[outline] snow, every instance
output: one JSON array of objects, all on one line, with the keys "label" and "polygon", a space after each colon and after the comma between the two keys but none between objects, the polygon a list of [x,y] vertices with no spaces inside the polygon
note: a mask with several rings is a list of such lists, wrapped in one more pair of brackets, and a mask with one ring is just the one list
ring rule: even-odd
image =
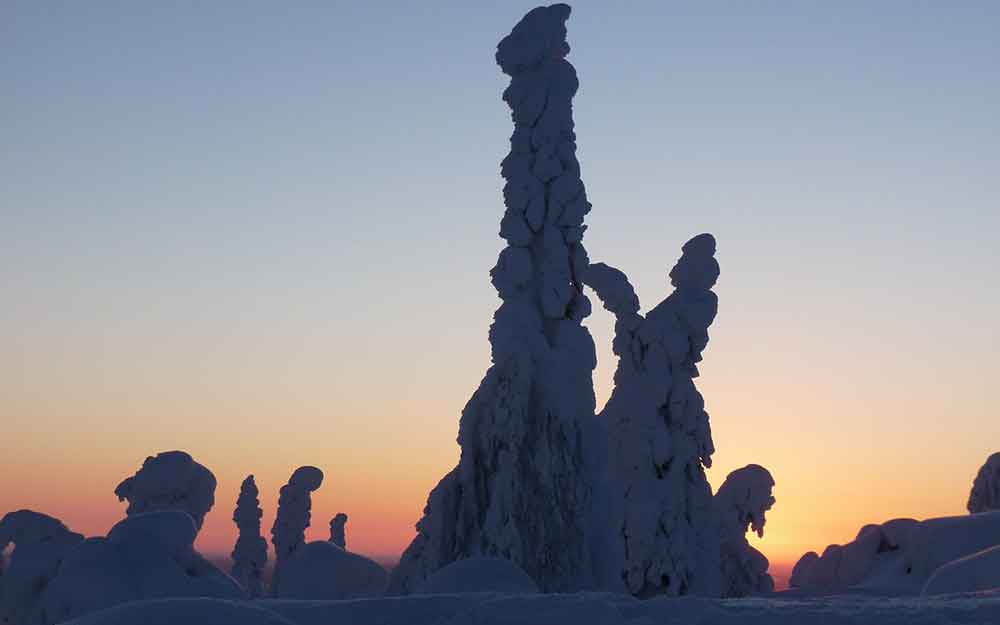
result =
[{"label": "snow", "polygon": [[420,594],[444,594],[489,592],[519,594],[530,594],[538,592],[538,588],[534,581],[522,570],[508,560],[500,558],[470,558],[451,563],[431,575],[416,591]]},{"label": "snow", "polygon": [[195,520],[197,528],[201,528],[205,516],[214,504],[214,494],[216,486],[216,479],[212,472],[197,462],[184,451],[167,451],[147,458],[135,475],[122,481],[114,491],[120,501],[128,500],[127,514],[131,515],[160,510],[184,510]]},{"label": "snow", "polygon": [[844,596],[792,600],[763,598],[723,600],[694,597],[672,598],[666,596],[642,602],[626,595],[587,593],[556,595],[506,595],[485,593],[456,595],[425,595],[344,601],[303,601],[269,600],[246,603],[204,599],[176,599],[139,602],[120,606],[68,622],[73,625],[153,625],[181,623],[188,625],[328,625],[339,622],[354,625],[694,625],[798,625],[808,623],[832,625],[980,625],[1000,622],[1000,593],[899,598]]},{"label": "snow", "polygon": [[1000,510],[1000,451],[991,455],[980,469],[974,481],[967,504],[967,508],[970,513],[976,513],[994,510]]},{"label": "snow", "polygon": [[41,619],[24,622],[53,623],[115,605],[135,600],[168,597],[206,597],[240,599],[246,594],[235,581],[196,552],[193,545],[197,530],[193,519],[184,511],[167,510],[132,515],[113,527],[106,538],[89,538],[79,543],[66,554],[56,575],[47,586],[41,596]]},{"label": "snow", "polygon": [[459,428],[460,462],[431,492],[417,534],[391,576],[390,593],[410,593],[437,570],[456,560],[479,556],[507,558],[521,568],[545,591],[573,590],[590,585],[590,553],[585,536],[591,488],[581,447],[584,423],[593,419],[595,408],[592,373],[597,361],[593,339],[581,322],[591,311],[581,280],[589,262],[582,240],[585,215],[590,211],[577,159],[571,101],[579,85],[574,67],[564,58],[569,53],[565,24],[571,9],[558,4],[531,10],[497,46],[496,61],[511,80],[502,97],[511,108],[514,126],[509,153],[501,164],[505,207],[499,234],[507,243],[490,275],[502,301],[490,330],[492,365],[462,412]]},{"label": "snow", "polygon": [[584,279],[616,318],[614,349],[619,358],[612,395],[597,419],[610,441],[606,466],[597,497],[605,511],[595,511],[592,533],[605,533],[594,542],[606,546],[595,565],[600,587],[619,591],[623,577],[627,591],[637,596],[700,594],[718,597],[722,591],[718,521],[704,468],[710,467],[714,447],[704,401],[693,382],[708,339],[707,330],[717,312],[717,298],[711,290],[719,275],[715,241],[711,234],[701,234],[687,242],[669,276],[675,291],[643,317],[637,311],[640,304],[625,274],[609,265],[593,264]]},{"label": "snow", "polygon": [[243,482],[233,515],[233,519],[239,530],[238,538],[231,555],[233,563],[231,574],[243,587],[252,599],[263,595],[262,575],[267,561],[267,544],[261,533],[261,519],[263,512],[259,503],[259,493],[253,475],[249,475]]},{"label": "snow", "polygon": [[346,550],[346,524],[349,518],[346,514],[341,512],[336,514],[334,518],[330,520],[330,542]]},{"label": "snow", "polygon": [[379,564],[368,558],[345,550],[329,541],[313,541],[299,547],[283,564],[280,591],[273,596],[289,599],[342,599],[378,596],[385,592],[388,581],[388,574]]},{"label": "snow", "polygon": [[946,564],[1000,544],[1000,510],[970,515],[936,518],[919,521],[908,519],[897,519],[882,525],[870,525],[862,528],[855,540],[845,545],[830,545],[819,558],[811,551],[797,563],[790,582],[792,586],[812,592],[858,590],[873,594],[894,595],[919,594],[934,572]]},{"label": "snow", "polygon": [[747,531],[752,529],[759,537],[763,537],[766,520],[765,513],[776,503],[771,491],[775,483],[769,471],[758,465],[748,465],[730,473],[714,496],[715,507],[720,523],[720,546],[722,567],[723,597],[734,597],[771,593],[774,589],[774,581],[768,573],[769,562],[763,554],[749,544],[746,538]]},{"label": "snow", "polygon": [[271,595],[280,598],[285,590],[282,586],[281,578],[285,564],[297,550],[305,544],[305,530],[309,527],[311,519],[311,493],[321,486],[323,479],[322,470],[312,466],[303,466],[295,470],[286,485],[282,486],[279,492],[278,510],[271,530],[272,542],[274,546],[276,562],[271,584]]},{"label": "snow", "polygon": [[950,593],[964,593],[996,589],[1000,593],[1000,544],[994,547],[977,552],[950,562],[939,567],[929,578],[922,591],[922,595],[932,595]]}]

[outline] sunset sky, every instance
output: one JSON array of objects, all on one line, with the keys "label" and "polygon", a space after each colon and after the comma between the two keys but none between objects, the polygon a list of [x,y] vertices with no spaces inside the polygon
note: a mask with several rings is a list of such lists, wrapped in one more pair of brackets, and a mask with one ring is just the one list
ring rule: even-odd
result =
[{"label": "sunset sky", "polygon": [[[185,449],[216,474],[220,486],[198,543],[204,551],[229,553],[236,534],[231,517],[240,481],[253,472],[262,491],[265,531],[272,521],[279,488],[299,464],[322,467],[327,479],[314,497],[312,537],[326,539],[331,516],[348,512],[348,546],[369,556],[394,557],[408,544],[430,488],[457,462],[457,417],[489,365],[488,325],[499,302],[487,275],[504,243],[496,234],[503,209],[499,166],[512,126],[500,94],[508,82],[492,61],[496,43],[534,3],[423,2],[197,3],[0,3],[0,287],[0,512],[27,507],[58,516],[77,532],[103,535],[125,512],[112,489],[158,450]],[[685,240],[707,230],[718,238],[720,310],[699,379],[718,448],[708,479],[717,487],[729,471],[752,462],[769,467],[778,484],[761,549],[776,563],[852,538],[864,523],[962,513],[972,478],[989,453],[1000,449],[998,330],[1000,319],[1000,79],[1000,2],[689,3],[577,1],[567,27],[581,86],[575,101],[579,156],[593,208],[585,241],[591,257],[628,273],[647,311],[670,292],[666,274]],[[600,350],[595,380],[600,404],[610,395],[612,318],[596,304],[589,327]]]}]

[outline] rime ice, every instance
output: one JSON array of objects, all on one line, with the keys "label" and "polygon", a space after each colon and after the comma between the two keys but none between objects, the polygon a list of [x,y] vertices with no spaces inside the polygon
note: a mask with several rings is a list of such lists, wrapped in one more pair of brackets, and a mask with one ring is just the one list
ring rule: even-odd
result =
[{"label": "rime ice", "polygon": [[201,528],[205,516],[214,504],[216,480],[212,472],[197,462],[188,454],[182,451],[168,451],[147,458],[137,473],[121,482],[114,491],[120,502],[128,499],[127,515],[163,510],[184,510],[195,520],[197,528]]},{"label": "rime ice", "polygon": [[263,595],[262,575],[267,559],[267,542],[261,534],[261,519],[263,512],[259,505],[258,490],[252,474],[243,481],[233,518],[239,530],[238,538],[231,555],[233,561],[232,575],[244,588],[252,599]]}]

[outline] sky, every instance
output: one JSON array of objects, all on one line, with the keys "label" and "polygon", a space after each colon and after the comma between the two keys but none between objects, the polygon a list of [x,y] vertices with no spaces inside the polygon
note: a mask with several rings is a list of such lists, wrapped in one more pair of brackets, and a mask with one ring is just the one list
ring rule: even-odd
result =
[{"label": "sky", "polygon": [[[113,488],[158,450],[185,449],[218,476],[216,503],[198,540],[203,551],[228,554],[236,534],[230,515],[243,477],[256,475],[269,529],[279,490],[297,465],[316,464],[327,476],[314,496],[312,538],[327,538],[329,517],[346,511],[349,548],[381,558],[395,558],[411,539],[429,490],[457,462],[457,417],[489,365],[488,325],[499,302],[487,276],[502,246],[499,162],[507,152],[511,122],[500,94],[508,82],[492,60],[496,43],[533,4],[518,2],[300,2],[40,3],[0,2],[0,441],[0,512],[28,507],[58,516],[77,532],[103,535],[125,512]],[[668,272],[688,237],[708,231],[718,239],[720,309],[699,378],[717,448],[709,478],[716,488],[731,470],[753,462],[769,467],[777,483],[764,539],[754,543],[777,564],[852,538],[865,523],[963,513],[971,481],[988,454],[1000,448],[998,333],[1000,314],[1000,78],[1000,4],[991,2],[686,3],[575,2],[568,35],[581,84],[574,106],[582,174],[593,206],[585,241],[590,257],[626,271],[646,311],[669,294]],[[597,306],[587,323],[599,348],[595,381],[599,405],[610,395],[612,316]]]}]

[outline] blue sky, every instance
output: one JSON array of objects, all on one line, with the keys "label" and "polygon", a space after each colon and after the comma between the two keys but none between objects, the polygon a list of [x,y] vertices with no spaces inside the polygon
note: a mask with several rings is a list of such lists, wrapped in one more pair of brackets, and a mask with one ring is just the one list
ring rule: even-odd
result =
[{"label": "blue sky", "polygon": [[[496,234],[502,209],[498,163],[506,152],[511,121],[499,94],[507,83],[492,59],[495,45],[532,3],[131,3],[5,3],[0,8],[0,276],[5,292],[0,331],[0,412],[8,412],[25,455],[49,445],[71,451],[96,428],[125,431],[136,420],[149,430],[129,445],[163,448],[241,428],[264,432],[278,420],[303,433],[328,428],[359,467],[382,447],[412,443],[400,431],[425,431],[417,452],[451,464],[458,413],[488,364],[486,330],[497,301],[487,276],[502,243]],[[907,2],[778,3],[580,2],[567,25],[581,87],[575,101],[579,155],[593,208],[585,241],[592,257],[628,272],[647,310],[667,294],[666,274],[687,237],[709,230],[719,239],[720,311],[702,373],[722,466],[768,463],[779,482],[812,456],[811,477],[845,470],[844,485],[894,466],[905,475],[938,446],[942,494],[954,486],[959,509],[973,471],[1000,439],[996,399],[1000,193],[1000,4]],[[591,323],[600,351],[598,397],[607,397],[611,376],[610,317],[598,310]],[[757,447],[739,446],[761,430],[772,435]],[[288,463],[311,441],[289,440]],[[432,462],[420,473],[430,486],[441,468]]]}]

